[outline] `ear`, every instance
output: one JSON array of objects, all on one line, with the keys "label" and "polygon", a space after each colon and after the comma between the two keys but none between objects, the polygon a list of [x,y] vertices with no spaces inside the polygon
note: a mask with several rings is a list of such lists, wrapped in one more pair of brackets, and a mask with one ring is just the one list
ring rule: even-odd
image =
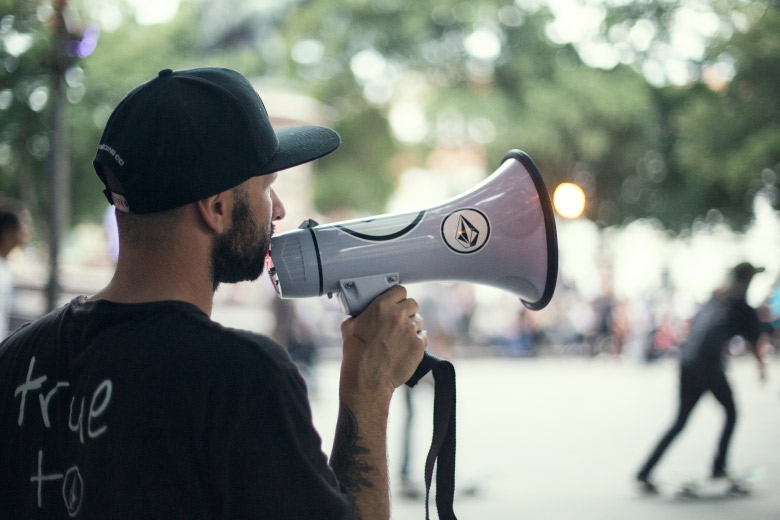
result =
[{"label": "ear", "polygon": [[194,203],[204,225],[209,229],[218,234],[223,232],[227,227],[228,209],[227,196],[228,192],[223,192],[198,201]]}]

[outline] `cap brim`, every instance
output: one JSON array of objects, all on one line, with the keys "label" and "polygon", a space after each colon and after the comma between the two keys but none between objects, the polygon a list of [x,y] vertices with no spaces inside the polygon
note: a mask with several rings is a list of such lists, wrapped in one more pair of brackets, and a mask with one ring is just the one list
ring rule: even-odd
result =
[{"label": "cap brim", "polygon": [[329,154],[340,146],[341,142],[340,136],[334,131],[328,128],[319,126],[297,126],[275,130],[278,141],[278,148],[272,159],[262,167],[260,175],[268,174],[312,161]]}]

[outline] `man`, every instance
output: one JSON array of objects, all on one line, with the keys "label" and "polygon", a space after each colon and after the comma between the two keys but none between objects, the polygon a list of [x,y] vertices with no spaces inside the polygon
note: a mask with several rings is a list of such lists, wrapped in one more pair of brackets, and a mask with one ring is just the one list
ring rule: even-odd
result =
[{"label": "man", "polygon": [[329,464],[313,426],[304,383],[284,349],[266,337],[222,327],[209,318],[217,285],[257,278],[262,271],[275,221],[284,217],[284,208],[271,186],[279,171],[330,153],[339,145],[339,136],[329,129],[309,126],[273,131],[259,96],[245,78],[232,70],[208,68],[174,72],[167,70],[129,93],[114,111],[105,128],[94,163],[110,201],[116,205],[120,243],[116,272],[108,285],[94,296],[80,298],[12,335],[0,349],[0,510],[6,518],[95,518],[108,519],[389,518],[389,499],[385,440],[389,402],[393,391],[410,377],[422,357],[427,340],[415,303],[401,286],[387,291],[359,316],[342,323],[343,350],[338,424]]},{"label": "man", "polygon": [[725,361],[730,340],[739,335],[746,341],[758,361],[760,379],[765,379],[765,368],[760,342],[763,338],[764,324],[760,321],[756,310],[749,306],[745,299],[748,288],[754,275],[764,270],[744,261],[734,267],[730,273],[729,283],[725,289],[716,292],[713,296],[697,313],[693,320],[688,338],[681,347],[681,364],[678,414],[674,423],[661,439],[637,475],[641,490],[653,495],[659,491],[651,479],[651,473],[670,444],[683,429],[698,400],[705,392],[710,391],[723,407],[726,414],[726,418],[711,471],[712,478],[727,478],[727,458],[729,445],[736,422],[736,410],[731,389],[725,371]]}]

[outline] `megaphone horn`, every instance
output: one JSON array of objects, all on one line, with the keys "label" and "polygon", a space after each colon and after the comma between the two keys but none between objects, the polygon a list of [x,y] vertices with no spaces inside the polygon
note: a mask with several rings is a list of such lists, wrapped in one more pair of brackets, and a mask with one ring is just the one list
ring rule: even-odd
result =
[{"label": "megaphone horn", "polygon": [[530,157],[520,150],[511,150],[505,155],[499,168],[474,188],[435,207],[407,213],[389,214],[322,225],[310,220],[303,223],[298,229],[275,236],[271,240],[268,271],[281,298],[296,298],[337,294],[347,314],[357,315],[378,295],[397,283],[408,284],[429,281],[463,281],[500,288],[518,296],[526,307],[535,311],[545,307],[552,297],[557,279],[558,259],[557,237],[551,201],[540,174]]}]

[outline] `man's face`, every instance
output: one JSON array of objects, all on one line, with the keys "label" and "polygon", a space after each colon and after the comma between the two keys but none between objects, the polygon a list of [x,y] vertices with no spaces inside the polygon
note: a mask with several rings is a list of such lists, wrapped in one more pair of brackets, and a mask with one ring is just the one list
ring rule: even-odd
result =
[{"label": "man's face", "polygon": [[[276,217],[271,209],[273,205],[272,196],[267,202],[262,196],[257,200],[251,200],[254,194],[253,186],[241,185],[234,190],[234,204],[232,212],[232,227],[217,238],[212,249],[211,261],[212,275],[215,291],[220,283],[233,283],[257,279],[262,272],[273,232],[272,220]],[[252,208],[253,201],[260,212],[264,212],[263,217],[258,218]],[[270,182],[262,178],[267,187],[264,191],[270,193]]]}]

